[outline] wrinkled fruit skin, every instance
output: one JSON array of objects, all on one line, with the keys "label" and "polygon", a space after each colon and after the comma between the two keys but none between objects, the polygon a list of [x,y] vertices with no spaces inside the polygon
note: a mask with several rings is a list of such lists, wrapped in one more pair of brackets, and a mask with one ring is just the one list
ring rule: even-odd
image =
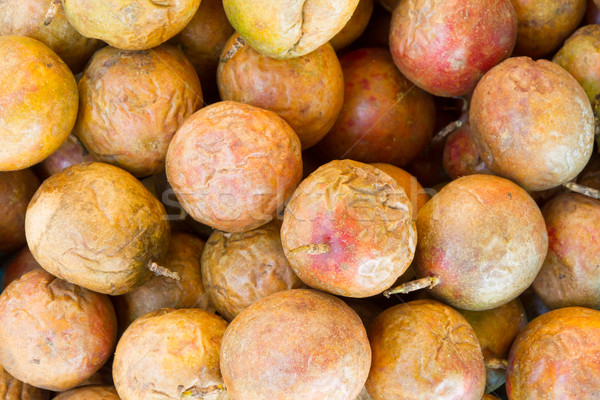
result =
[{"label": "wrinkled fruit skin", "polygon": [[[341,111],[344,99],[344,79],[340,63],[331,45],[326,44],[306,55],[292,59],[280,60],[265,56],[251,48],[238,34],[234,34],[224,47],[218,69],[217,80],[221,99],[241,102],[275,112],[289,124],[299,137],[303,149],[313,146],[331,129]],[[235,47],[244,46],[236,51]]]},{"label": "wrinkled fruit skin", "polygon": [[543,216],[535,202],[523,189],[506,179],[487,175],[472,175],[454,180],[447,185],[422,208],[417,217],[418,242],[415,258],[415,271],[418,278],[438,276],[441,282],[431,290],[433,295],[446,303],[459,308],[474,311],[487,310],[498,307],[514,299],[530,286],[541,267],[547,251],[548,241]]},{"label": "wrinkled fruit skin", "polygon": [[113,377],[121,400],[157,400],[185,398],[184,392],[198,390],[208,393],[203,398],[207,400],[216,400],[224,383],[219,370],[219,351],[223,335],[227,327],[227,322],[220,317],[200,309],[164,309],[146,315],[136,320],[124,333],[117,346],[113,368]]},{"label": "wrinkled fruit skin", "polygon": [[0,172],[0,214],[2,217],[0,220],[0,253],[8,254],[26,244],[25,231],[25,218],[27,207],[30,201],[40,184],[39,180],[31,170],[26,169],[24,170],[5,172]]},{"label": "wrinkled fruit skin", "polygon": [[[527,323],[527,316],[521,302],[516,299],[500,307],[485,311],[474,311],[458,310],[469,323],[474,330],[481,347],[484,359],[507,359],[510,348],[517,336],[525,327]],[[492,391],[497,389],[505,383],[505,371],[502,369],[496,369],[486,368],[486,391]]]},{"label": "wrinkled fruit skin", "polygon": [[505,61],[488,72],[476,87],[471,103],[470,116],[472,137],[483,161],[494,172],[501,176],[511,179],[529,191],[538,191],[553,188],[576,177],[586,165],[593,151],[594,133],[594,121],[591,105],[584,90],[570,74],[558,65],[546,60],[533,61],[526,57],[517,57]]},{"label": "wrinkled fruit skin", "polygon": [[80,388],[74,389],[60,394],[52,400],[121,400],[118,395],[114,387],[108,386],[86,386]]},{"label": "wrinkled fruit skin", "polygon": [[229,20],[237,32],[255,49],[261,53],[274,58],[293,58],[308,54],[326,43],[342,30],[353,14],[360,0],[325,0],[289,1],[273,2],[269,0],[224,0],[223,5]]},{"label": "wrinkled fruit skin", "polygon": [[1,290],[5,288],[13,281],[20,279],[20,277],[29,272],[38,269],[42,269],[42,268],[33,256],[27,246],[25,246],[15,254],[13,258],[2,268]]},{"label": "wrinkled fruit skin", "polygon": [[484,392],[485,382],[485,370],[482,353],[474,331],[468,323],[458,312],[443,304],[432,300],[418,300],[388,308],[378,316],[368,330],[369,338],[373,354],[373,360],[366,387],[373,400],[399,400],[414,398],[414,394],[419,393],[419,399],[428,400],[480,400]]},{"label": "wrinkled fruit skin", "polygon": [[80,99],[79,114],[74,133],[97,160],[116,165],[139,177],[149,176],[163,171],[167,149],[174,134],[187,118],[202,106],[202,92],[199,79],[193,67],[181,51],[170,45],[163,45],[148,51],[125,51],[108,46],[98,51],[87,66],[79,83]]},{"label": "wrinkled fruit skin", "polygon": [[197,221],[226,232],[241,232],[250,230],[265,224],[274,219],[301,180],[302,172],[301,145],[297,136],[285,121],[272,112],[240,103],[225,101],[204,108],[188,118],[175,135],[169,147],[166,164],[167,178],[183,208]]},{"label": "wrinkled fruit skin", "polygon": [[[292,267],[302,281],[313,288],[348,297],[366,297],[375,295],[390,287],[408,267],[413,258],[416,245],[415,223],[412,218],[413,207],[404,191],[392,177],[375,167],[349,160],[331,162],[322,166],[301,183],[286,207],[281,233],[283,248]],[[310,244],[326,244],[330,250],[322,254],[313,254],[299,249]]]},{"label": "wrinkled fruit skin", "polygon": [[121,332],[135,320],[145,314],[165,308],[200,308],[206,310],[210,308],[209,300],[202,280],[200,258],[205,245],[204,241],[190,234],[179,232],[173,232],[171,238],[165,260],[162,266],[179,275],[179,280],[163,276],[153,276],[142,285],[116,299],[116,309],[119,322],[119,328]]},{"label": "wrinkled fruit skin", "polygon": [[370,20],[374,6],[374,0],[360,0],[351,18],[340,32],[335,35],[330,41],[333,48],[337,51],[346,47],[351,44],[363,34]]},{"label": "wrinkled fruit skin", "polygon": [[69,21],[75,29],[85,37],[100,39],[117,48],[127,50],[146,50],[160,45],[180,32],[192,18],[200,5],[200,0],[171,0],[166,2],[161,0],[152,0],[148,1],[136,0],[63,0],[64,11]]},{"label": "wrinkled fruit skin", "polygon": [[549,247],[545,262],[534,282],[533,287],[544,303],[551,309],[573,306],[579,306],[600,309],[600,272],[598,267],[600,263],[600,201],[581,195],[573,193],[566,193],[554,198],[544,206],[543,213],[545,218],[549,240]]},{"label": "wrinkled fruit skin", "polygon": [[116,319],[113,307],[107,296],[90,291],[57,278],[40,269],[28,273],[19,280],[12,283],[5,289],[0,297],[0,362],[10,374],[19,380],[40,388],[56,391],[68,390],[77,386],[91,376],[106,362],[113,352],[116,340]]},{"label": "wrinkled fruit skin", "polygon": [[470,94],[483,74],[500,62],[510,56],[516,40],[517,32],[517,18],[510,0],[501,0],[491,3],[486,0],[405,0],[398,5],[393,12],[390,35],[390,48],[395,62],[402,74],[418,86],[432,94],[445,97],[460,96]]},{"label": "wrinkled fruit skin", "polygon": [[71,134],[59,149],[52,154],[39,164],[34,167],[37,174],[43,179],[45,179],[59,172],[68,167],[85,162],[90,162],[97,161],[95,157],[88,152],[77,138],[77,137]]},{"label": "wrinkled fruit skin", "polygon": [[42,161],[60,147],[67,138],[75,123],[78,107],[78,93],[76,81],[68,67],[50,48],[35,39],[19,36],[0,36],[0,99],[0,140],[3,144],[0,148],[0,171],[7,171],[23,169]]},{"label": "wrinkled fruit skin", "polygon": [[376,162],[390,163],[400,166],[407,164],[424,149],[432,137],[435,120],[435,108],[432,96],[417,88],[398,71],[388,51],[384,49],[372,48],[357,50],[347,54],[341,60],[345,83],[344,102],[340,115],[332,129],[319,144],[318,149],[329,159],[343,159],[347,158],[367,163]]},{"label": "wrinkled fruit skin", "polygon": [[221,350],[221,369],[228,393],[232,400],[252,399],[257,400],[304,400],[309,399],[354,400],[361,390],[367,377],[371,361],[371,353],[365,328],[356,313],[341,300],[325,293],[302,289],[296,289],[276,293],[253,304],[234,319],[224,335]]},{"label": "wrinkled fruit skin", "polygon": [[552,311],[537,318],[528,324],[512,346],[508,362],[506,390],[511,400],[527,400],[531,399],[548,400],[559,399],[564,400],[591,399],[596,397],[600,383],[600,368],[597,357],[600,352],[600,312],[585,308],[571,307]]},{"label": "wrinkled fruit skin", "polygon": [[285,256],[281,243],[280,232],[280,224],[275,221],[253,230],[243,233],[227,233],[216,230],[210,236],[202,256],[202,275],[205,286],[211,288],[208,295],[212,303],[221,316],[230,321],[246,308],[262,298],[279,291],[300,288],[304,285],[294,272]]},{"label": "wrinkled fruit skin", "polygon": [[551,55],[578,26],[586,11],[586,0],[511,0],[516,12],[518,23],[517,39],[514,51],[515,55],[526,56],[536,59]]},{"label": "wrinkled fruit skin", "polygon": [[0,397],[4,400],[48,400],[50,393],[45,390],[37,388],[19,381],[9,374],[0,366]]},{"label": "wrinkled fruit skin", "polygon": [[161,263],[167,250],[170,230],[164,207],[139,181],[122,169],[103,163],[85,163],[70,167],[44,181],[30,202],[26,216],[25,227],[28,245],[35,258],[44,269],[56,276],[100,293],[115,295],[123,294],[146,281],[152,275],[148,267],[151,262]]}]

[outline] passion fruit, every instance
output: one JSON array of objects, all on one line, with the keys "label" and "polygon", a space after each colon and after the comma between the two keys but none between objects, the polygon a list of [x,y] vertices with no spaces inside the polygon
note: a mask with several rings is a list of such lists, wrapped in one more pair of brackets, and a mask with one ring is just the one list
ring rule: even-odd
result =
[{"label": "passion fruit", "polygon": [[59,149],[52,154],[43,161],[34,167],[35,172],[43,179],[45,179],[59,172],[68,167],[85,162],[90,162],[97,161],[95,157],[89,153],[77,138],[77,137],[71,134]]},{"label": "passion fruit", "polygon": [[60,394],[52,400],[121,400],[118,395],[114,387],[108,386],[104,386],[92,385],[71,390]]},{"label": "passion fruit", "polygon": [[48,391],[38,388],[32,386],[19,381],[6,372],[2,366],[0,366],[0,395],[5,400],[48,400],[50,394]]},{"label": "passion fruit", "polygon": [[0,287],[2,289],[6,288],[11,282],[17,280],[25,274],[31,271],[42,268],[32,255],[28,247],[24,246],[22,249],[15,253],[13,257],[7,263],[2,270],[1,286]]},{"label": "passion fruit", "polygon": [[341,31],[336,34],[329,42],[336,51],[345,48],[351,44],[363,34],[370,20],[374,6],[374,0],[360,0],[352,16]]}]

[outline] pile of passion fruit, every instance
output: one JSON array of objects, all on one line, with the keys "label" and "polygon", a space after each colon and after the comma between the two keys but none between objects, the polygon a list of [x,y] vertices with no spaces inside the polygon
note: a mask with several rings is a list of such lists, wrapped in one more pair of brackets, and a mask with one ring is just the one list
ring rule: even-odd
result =
[{"label": "pile of passion fruit", "polygon": [[527,400],[600,400],[600,47],[600,0],[0,0],[0,398],[11,400]]}]

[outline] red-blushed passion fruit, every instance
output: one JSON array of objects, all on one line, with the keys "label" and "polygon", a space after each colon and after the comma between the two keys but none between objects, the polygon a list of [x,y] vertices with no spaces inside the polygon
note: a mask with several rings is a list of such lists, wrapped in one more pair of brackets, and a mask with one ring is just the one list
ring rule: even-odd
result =
[{"label": "red-blushed passion fruit", "polygon": [[543,209],[549,240],[548,252],[544,263],[533,284],[533,288],[547,306],[551,309],[573,306],[579,306],[600,309],[600,201],[575,193],[566,193],[556,197],[548,202]]},{"label": "red-blushed passion fruit", "polygon": [[103,163],[85,163],[70,167],[44,181],[29,204],[25,222],[26,237],[31,252],[44,269],[56,276],[97,292],[114,295],[123,294],[149,279],[152,273],[150,268],[162,262],[166,253],[170,235],[170,230],[164,207],[139,181],[122,169]]},{"label": "red-blushed passion fruit", "polygon": [[371,361],[371,352],[365,328],[356,313],[340,299],[324,293],[303,289],[295,289],[276,293],[258,301],[238,315],[229,326],[223,338],[220,356],[220,368],[231,400],[271,400],[275,399],[298,400],[315,399],[354,400],[361,390],[367,377]]},{"label": "red-blushed passion fruit", "polygon": [[17,280],[25,274],[31,271],[42,268],[32,255],[28,247],[26,245],[13,256],[2,269],[0,290],[2,290],[8,286],[11,282]]},{"label": "red-blushed passion fruit", "polygon": [[3,60],[0,66],[0,139],[0,171],[7,171],[23,169],[40,162],[59,148],[67,138],[75,123],[78,107],[78,93],[76,81],[66,64],[48,47],[35,39],[19,36],[0,36],[0,59]]},{"label": "red-blushed passion fruit", "polygon": [[12,282],[0,295],[0,362],[9,373],[19,380],[40,388],[56,391],[62,391],[76,387],[96,372],[108,359],[114,350],[117,326],[113,307],[107,296],[92,292],[55,277],[42,270],[36,270],[26,274],[17,281]]},{"label": "red-blushed passion fruit", "polygon": [[215,230],[211,235],[202,254],[202,278],[206,287],[210,289],[208,296],[220,315],[230,321],[242,311],[260,299],[276,292],[303,287],[304,285],[294,272],[285,256],[281,243],[279,222],[275,221],[251,231],[240,233],[228,233]]},{"label": "red-blushed passion fruit", "polygon": [[26,243],[25,232],[25,218],[27,207],[30,201],[40,184],[39,180],[30,169],[6,172],[0,172],[0,213],[2,217],[0,220],[0,254],[4,253],[8,254],[21,247]]},{"label": "red-blushed passion fruit", "polygon": [[578,26],[586,11],[586,0],[511,0],[516,12],[518,24],[517,39],[514,51],[515,55],[531,57],[535,59],[551,55]]},{"label": "red-blushed passion fruit", "polygon": [[128,50],[145,50],[156,47],[174,36],[182,30],[193,17],[199,6],[201,0],[153,0],[147,1],[137,0],[78,0],[62,0],[63,8],[68,19],[74,28],[85,37],[100,39],[117,48]]},{"label": "red-blushed passion fruit", "polygon": [[435,95],[449,97],[470,94],[484,73],[509,56],[513,49],[517,35],[517,17],[510,0],[501,0],[491,3],[486,0],[406,0],[399,3],[393,13],[390,34],[390,49],[396,64],[404,76],[421,88]]},{"label": "red-blushed passion fruit", "polygon": [[343,56],[341,62],[344,75],[344,103],[339,117],[331,130],[318,145],[320,152],[329,159],[342,159],[347,158],[363,162],[383,162],[401,166],[406,164],[425,148],[432,136],[435,122],[435,108],[432,96],[417,88],[401,74],[395,66],[389,51],[378,48],[356,50]]},{"label": "red-blushed passion fruit", "polygon": [[3,400],[48,400],[50,394],[48,391],[29,385],[17,380],[9,374],[0,365],[0,395]]},{"label": "red-blushed passion fruit", "polygon": [[478,84],[473,94],[470,111],[471,133],[476,147],[485,163],[494,173],[511,179],[529,191],[540,191],[558,186],[576,177],[586,165],[593,151],[594,133],[594,120],[591,106],[585,92],[576,80],[565,70],[556,64],[546,60],[533,61],[525,56],[506,60],[488,72]]},{"label": "red-blushed passion fruit", "polygon": [[414,176],[400,168],[390,164],[382,163],[373,163],[371,165],[381,170],[396,180],[399,185],[405,192],[413,206],[413,219],[416,220],[417,213],[430,198],[427,193]]},{"label": "red-blushed passion fruit", "polygon": [[179,275],[175,278],[167,276],[154,276],[142,285],[121,296],[114,299],[120,330],[124,330],[135,320],[145,314],[165,308],[200,308],[206,310],[211,308],[206,290],[201,277],[200,258],[205,245],[204,241],[190,234],[179,232],[173,232],[171,238],[163,266],[173,273]]},{"label": "red-blushed passion fruit", "polygon": [[7,0],[0,3],[0,36],[12,35],[27,36],[40,41],[52,49],[70,68],[75,73],[80,72],[85,64],[96,50],[103,45],[101,41],[84,37],[71,26],[66,17],[62,6],[57,6],[53,16],[48,14],[53,5],[53,0]]},{"label": "red-blushed passion fruit", "polygon": [[237,33],[232,36],[224,47],[218,69],[217,80],[221,99],[241,102],[272,111],[288,122],[300,139],[303,149],[313,146],[329,131],[337,119],[342,108],[344,96],[344,78],[341,65],[333,48],[327,43],[310,53],[293,59],[279,60],[262,55],[253,49]]},{"label": "red-blushed passion fruit", "polygon": [[505,364],[512,344],[518,335],[525,327],[527,323],[527,316],[521,302],[516,299],[500,307],[484,311],[474,311],[458,310],[465,318],[474,330],[482,350],[486,366],[486,392],[490,392],[497,389],[505,383]]},{"label": "red-blushed passion fruit", "polygon": [[360,0],[317,0],[273,2],[269,0],[224,0],[223,5],[229,20],[237,32],[255,49],[261,53],[274,58],[293,58],[308,54],[326,43],[342,30],[353,14]]},{"label": "red-blushed passion fruit", "polygon": [[592,399],[597,396],[600,385],[600,365],[598,361],[600,354],[600,312],[582,307],[569,307],[549,312],[533,320],[518,337],[511,349],[508,364],[506,383],[508,398],[512,400],[522,400],[537,399],[542,400],[559,399],[563,400]]},{"label": "red-blushed passion fruit", "polygon": [[[199,79],[193,67],[181,51],[167,44],[147,51],[127,51],[108,46],[95,53],[79,82],[80,98],[79,116],[73,132],[97,160],[119,166],[136,176],[148,176],[163,171],[167,150],[172,137],[185,120],[202,106],[202,92]],[[139,75],[144,70],[143,80]]]},{"label": "red-blushed passion fruit", "polygon": [[498,307],[514,299],[531,284],[542,266],[548,248],[548,239],[542,214],[533,199],[521,188],[509,180],[489,175],[472,175],[455,180],[448,184],[419,211],[417,219],[418,242],[415,258],[415,271],[418,278],[437,277],[440,283],[431,290],[433,296],[453,306],[467,310],[480,311]]},{"label": "red-blushed passion fruit", "polygon": [[375,167],[350,160],[341,160],[323,165],[301,183],[286,207],[281,233],[283,248],[292,267],[302,281],[313,288],[348,297],[366,297],[378,294],[393,284],[400,275],[407,269],[413,258],[416,244],[415,224],[412,218],[412,205],[404,191],[392,177]]},{"label": "red-blushed passion fruit", "polygon": [[195,220],[220,230],[230,232],[240,232],[250,230],[270,222],[283,207],[284,203],[292,194],[302,177],[302,164],[300,140],[288,124],[274,113],[249,105],[228,101],[213,104],[197,112],[185,121],[172,140],[167,154],[166,167],[167,177],[181,205]]},{"label": "red-blushed passion fruit", "polygon": [[336,51],[345,48],[351,44],[363,34],[368,24],[372,14],[374,6],[374,0],[360,0],[352,16],[341,31],[336,34],[329,42]]},{"label": "red-blushed passion fruit", "polygon": [[108,386],[91,385],[71,390],[60,394],[52,400],[121,400],[118,395],[114,387]]},{"label": "red-blushed passion fruit", "polygon": [[222,376],[219,370],[219,354],[222,338],[228,323],[218,316],[197,308],[176,310],[166,309],[150,313],[136,320],[124,333],[117,346],[113,368],[113,375],[116,388],[121,400],[153,400],[199,398],[210,400],[215,400],[224,389]]},{"label": "red-blushed passion fruit", "polygon": [[59,172],[68,167],[85,162],[90,162],[97,161],[95,157],[89,153],[77,138],[77,137],[71,134],[59,149],[52,154],[43,161],[34,167],[35,172],[43,179],[45,179]]},{"label": "red-blushed passion fruit", "polygon": [[484,392],[485,382],[485,369],[481,349],[474,331],[465,319],[459,313],[448,306],[433,300],[416,300],[387,309],[378,316],[367,331],[373,354],[373,360],[365,388],[374,400],[396,400],[412,398],[419,393],[419,399],[480,400]]}]

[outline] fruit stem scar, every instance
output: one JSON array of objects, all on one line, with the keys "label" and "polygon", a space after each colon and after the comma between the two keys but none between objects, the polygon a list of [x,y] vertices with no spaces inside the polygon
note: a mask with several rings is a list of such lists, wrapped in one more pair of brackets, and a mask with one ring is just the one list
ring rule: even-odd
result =
[{"label": "fruit stem scar", "polygon": [[151,261],[148,266],[149,270],[153,272],[156,276],[163,276],[176,280],[180,280],[179,274],[176,272],[171,271],[164,267],[163,267],[152,261]]},{"label": "fruit stem scar", "polygon": [[431,276],[404,283],[394,288],[384,291],[383,294],[387,299],[393,294],[405,294],[422,289],[426,288],[430,289],[439,284],[441,280],[436,276]]},{"label": "fruit stem scar", "polygon": [[319,244],[313,243],[301,246],[293,249],[289,251],[290,254],[305,253],[312,255],[316,255],[325,254],[330,251],[330,246],[326,243],[321,243]]},{"label": "fruit stem scar", "polygon": [[231,48],[226,52],[220,60],[221,63],[225,63],[233,58],[237,53],[240,50],[245,46],[245,42],[243,38],[241,36],[236,39]]},{"label": "fruit stem scar", "polygon": [[62,0],[52,0],[52,1],[44,17],[44,25],[46,26],[50,24],[53,20],[62,4]]},{"label": "fruit stem scar", "polygon": [[600,190],[599,190],[589,187],[572,182],[568,182],[562,185],[564,186],[564,187],[573,192],[581,194],[592,198],[600,200]]},{"label": "fruit stem scar", "polygon": [[201,388],[197,387],[191,387],[182,392],[181,395],[183,397],[187,397],[204,398],[205,395],[214,393],[215,392],[221,392],[226,390],[224,386],[220,384],[210,386]]},{"label": "fruit stem scar", "polygon": [[507,369],[508,363],[509,362],[505,359],[491,358],[487,358],[484,360],[485,366],[486,368],[491,369]]}]

